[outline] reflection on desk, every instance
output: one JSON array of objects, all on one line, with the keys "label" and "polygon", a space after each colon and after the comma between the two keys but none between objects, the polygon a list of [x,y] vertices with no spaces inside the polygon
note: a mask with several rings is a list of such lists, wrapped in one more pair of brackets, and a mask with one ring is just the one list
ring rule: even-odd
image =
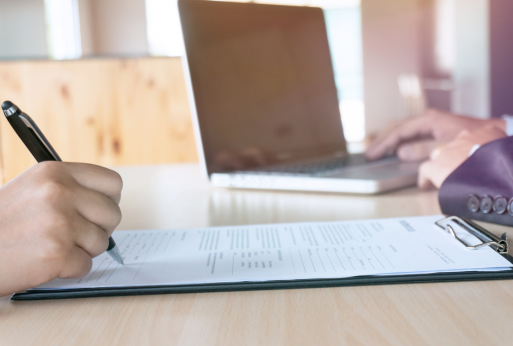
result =
[{"label": "reflection on desk", "polygon": [[215,226],[290,222],[313,221],[330,221],[409,216],[440,214],[436,191],[421,192],[414,188],[399,190],[391,193],[374,196],[322,193],[310,193],[256,190],[234,190],[211,187],[207,179],[196,164],[182,164],[184,165],[133,167],[116,169],[124,178],[125,188],[122,199],[123,219],[118,229],[152,229],[193,228]]}]

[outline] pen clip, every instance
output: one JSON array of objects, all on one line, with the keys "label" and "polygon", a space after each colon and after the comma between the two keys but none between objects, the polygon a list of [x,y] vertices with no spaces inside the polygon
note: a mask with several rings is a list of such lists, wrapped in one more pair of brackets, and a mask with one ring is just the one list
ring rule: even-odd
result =
[{"label": "pen clip", "polygon": [[55,161],[62,161],[61,159],[55,151],[48,142],[37,126],[26,114],[22,113],[19,117],[27,127],[28,129],[32,130],[33,133],[39,140],[48,151]]}]

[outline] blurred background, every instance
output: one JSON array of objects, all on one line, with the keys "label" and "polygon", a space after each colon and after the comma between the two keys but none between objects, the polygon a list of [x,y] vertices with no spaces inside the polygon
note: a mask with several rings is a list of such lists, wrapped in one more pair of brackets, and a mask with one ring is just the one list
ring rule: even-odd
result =
[{"label": "blurred background", "polygon": [[[134,165],[197,161],[196,153],[181,64],[184,51],[176,0],[0,0],[0,100],[11,99],[35,119],[64,160],[89,162],[106,165]],[[508,36],[513,32],[513,0],[265,0],[253,2],[320,7],[324,9],[345,136],[354,151],[362,150],[365,142],[392,121],[422,114],[428,106],[480,118],[496,117],[513,112],[513,42]],[[0,122],[0,160],[3,182],[8,181],[35,162],[5,122]]]}]

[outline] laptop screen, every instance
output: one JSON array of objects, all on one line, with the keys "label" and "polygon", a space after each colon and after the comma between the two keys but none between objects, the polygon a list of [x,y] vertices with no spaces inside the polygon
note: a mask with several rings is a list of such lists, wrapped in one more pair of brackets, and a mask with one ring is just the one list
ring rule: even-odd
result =
[{"label": "laptop screen", "polygon": [[180,11],[190,75],[205,158],[209,173],[255,168],[260,166],[330,155],[342,155],[346,153],[332,65],[323,13],[320,8],[266,5],[259,4],[185,0],[179,2]]}]

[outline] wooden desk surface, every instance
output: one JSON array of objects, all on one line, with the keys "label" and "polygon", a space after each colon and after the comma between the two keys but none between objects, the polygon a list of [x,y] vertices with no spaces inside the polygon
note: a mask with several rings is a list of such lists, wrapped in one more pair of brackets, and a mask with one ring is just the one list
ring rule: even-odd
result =
[{"label": "wooden desk surface", "polygon": [[[501,345],[513,343],[513,281],[442,283],[294,290],[169,295],[24,302],[9,302],[7,297],[0,298],[0,345],[304,345],[453,345],[472,344]],[[280,193],[261,191],[212,189],[195,164],[169,166],[119,168],[125,182],[122,206],[124,217],[119,229],[146,229],[187,228],[224,225],[306,221],[321,221],[440,214],[435,191],[421,192],[413,188],[375,197],[305,193]],[[491,231],[504,232],[505,227],[491,226]]]}]

